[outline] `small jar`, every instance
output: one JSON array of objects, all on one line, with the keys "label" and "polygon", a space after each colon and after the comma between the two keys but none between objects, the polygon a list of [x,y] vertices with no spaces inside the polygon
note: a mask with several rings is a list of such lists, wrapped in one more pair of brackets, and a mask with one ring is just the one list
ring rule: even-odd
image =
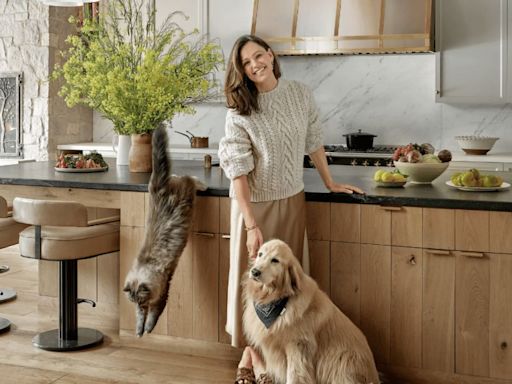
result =
[{"label": "small jar", "polygon": [[211,168],[212,164],[212,159],[211,155],[207,154],[204,157],[204,168]]}]

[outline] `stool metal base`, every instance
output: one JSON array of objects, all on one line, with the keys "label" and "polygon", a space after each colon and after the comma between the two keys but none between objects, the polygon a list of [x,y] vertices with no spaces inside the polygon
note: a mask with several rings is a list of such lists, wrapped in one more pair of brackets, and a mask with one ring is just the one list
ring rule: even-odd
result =
[{"label": "stool metal base", "polygon": [[102,333],[94,329],[84,328],[78,328],[78,336],[77,340],[65,340],[59,339],[59,330],[57,329],[52,330],[40,333],[32,339],[32,343],[34,346],[44,350],[53,351],[70,351],[83,349],[93,347],[102,343],[104,337]]},{"label": "stool metal base", "polygon": [[10,330],[11,322],[8,320],[4,318],[0,318],[0,334],[6,332]]},{"label": "stool metal base", "polygon": [[12,289],[8,288],[0,288],[0,303],[6,302],[14,299],[15,297],[16,299],[16,291]]}]

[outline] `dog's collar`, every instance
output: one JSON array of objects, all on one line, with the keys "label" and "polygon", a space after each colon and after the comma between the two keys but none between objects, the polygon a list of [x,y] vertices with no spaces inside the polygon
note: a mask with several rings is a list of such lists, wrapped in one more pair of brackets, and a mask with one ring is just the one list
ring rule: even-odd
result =
[{"label": "dog's collar", "polygon": [[289,298],[285,297],[271,302],[266,304],[259,304],[255,302],[254,306],[256,313],[259,318],[263,323],[267,329],[276,321],[279,316],[285,312],[287,303]]}]

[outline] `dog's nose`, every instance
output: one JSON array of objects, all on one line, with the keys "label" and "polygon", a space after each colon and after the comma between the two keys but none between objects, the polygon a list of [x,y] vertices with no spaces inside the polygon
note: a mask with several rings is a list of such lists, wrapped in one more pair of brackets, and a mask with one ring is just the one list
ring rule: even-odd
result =
[{"label": "dog's nose", "polygon": [[261,275],[261,271],[255,268],[253,268],[252,267],[251,272],[252,277],[256,278],[260,276]]}]

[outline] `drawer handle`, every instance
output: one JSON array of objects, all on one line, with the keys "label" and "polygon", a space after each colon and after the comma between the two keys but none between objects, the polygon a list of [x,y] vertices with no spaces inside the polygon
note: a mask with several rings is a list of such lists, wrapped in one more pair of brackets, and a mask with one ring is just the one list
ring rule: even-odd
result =
[{"label": "drawer handle", "polygon": [[230,239],[230,235],[222,235],[222,237],[221,235],[222,239]]},{"label": "drawer handle", "polygon": [[467,257],[478,258],[484,258],[484,253],[480,252],[460,252],[460,255]]},{"label": "drawer handle", "polygon": [[415,265],[416,265],[416,260],[414,255],[411,255],[411,256],[408,262],[410,263],[408,264]]},{"label": "drawer handle", "polygon": [[388,211],[401,211],[402,209],[402,207],[400,206],[380,206],[383,210]]},{"label": "drawer handle", "polygon": [[507,342],[505,341],[504,341],[500,344],[500,348],[503,350],[505,350],[508,346]]},{"label": "drawer handle", "polygon": [[204,232],[195,232],[195,236],[196,235],[204,237],[213,238],[215,237],[215,234],[214,233]]},{"label": "drawer handle", "polygon": [[451,254],[451,252],[446,250],[436,250],[426,249],[425,252],[429,254],[441,256],[450,256]]}]

